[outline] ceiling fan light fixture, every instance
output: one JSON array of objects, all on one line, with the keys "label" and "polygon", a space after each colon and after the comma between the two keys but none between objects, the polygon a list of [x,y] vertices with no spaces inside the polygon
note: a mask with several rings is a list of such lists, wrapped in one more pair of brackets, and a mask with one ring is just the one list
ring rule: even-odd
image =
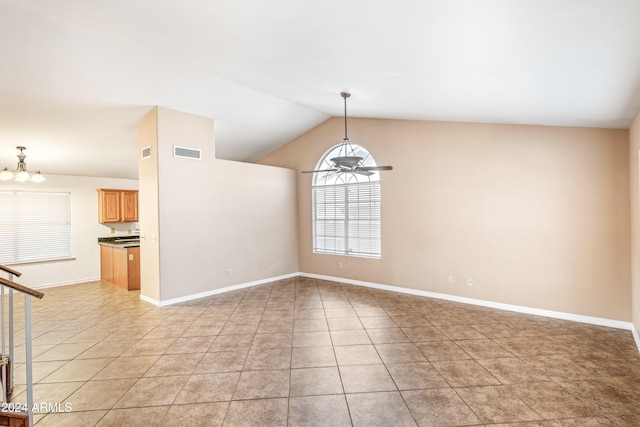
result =
[{"label": "ceiling fan light fixture", "polygon": [[323,168],[319,170],[307,171],[302,171],[302,173],[336,173],[334,174],[348,173],[369,176],[373,175],[373,171],[392,170],[392,166],[365,166],[363,157],[356,155],[356,151],[352,145],[348,137],[347,118],[347,108],[346,104],[347,98],[352,95],[346,91],[339,93],[344,100],[344,126],[345,132],[342,145],[338,151],[339,155],[330,159],[331,164],[328,169]]},{"label": "ceiling fan light fixture", "polygon": [[330,160],[336,164],[336,165],[348,167],[354,167],[358,165],[363,159],[362,157],[356,156],[342,156],[338,157],[335,157],[331,159]]}]

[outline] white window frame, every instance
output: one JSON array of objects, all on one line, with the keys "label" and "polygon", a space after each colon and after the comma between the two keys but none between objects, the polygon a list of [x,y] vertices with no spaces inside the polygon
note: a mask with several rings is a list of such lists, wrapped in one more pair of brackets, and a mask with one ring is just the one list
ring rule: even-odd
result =
[{"label": "white window frame", "polygon": [[14,264],[49,261],[72,258],[71,207],[71,194],[67,192],[19,191],[11,191],[1,190],[0,195],[0,264]]},{"label": "white window frame", "polygon": [[[312,188],[313,253],[373,258],[377,259],[381,258],[381,194],[380,177],[378,171],[369,176],[348,173],[336,174],[332,172],[315,173]],[[341,145],[337,145],[325,153],[317,164],[316,170],[326,169],[329,159],[335,157]],[[353,145],[354,151],[363,158],[366,166],[377,166],[371,155],[361,146]]]}]

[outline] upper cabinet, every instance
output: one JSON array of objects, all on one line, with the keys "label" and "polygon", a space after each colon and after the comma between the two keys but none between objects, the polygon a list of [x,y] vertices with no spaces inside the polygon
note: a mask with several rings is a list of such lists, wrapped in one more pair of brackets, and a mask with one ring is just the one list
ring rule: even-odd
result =
[{"label": "upper cabinet", "polygon": [[98,207],[99,223],[138,222],[138,190],[98,189]]},{"label": "upper cabinet", "polygon": [[121,191],[122,218],[122,222],[138,222],[138,191]]},{"label": "upper cabinet", "polygon": [[99,223],[103,223],[120,222],[121,205],[120,201],[121,197],[121,192],[118,190],[112,190],[98,189],[98,207]]}]

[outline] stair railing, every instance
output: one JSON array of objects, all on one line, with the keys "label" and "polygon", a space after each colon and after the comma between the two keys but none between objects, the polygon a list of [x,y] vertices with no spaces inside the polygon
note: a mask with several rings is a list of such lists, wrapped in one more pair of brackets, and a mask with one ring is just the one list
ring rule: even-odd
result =
[{"label": "stair railing", "polygon": [[[9,403],[14,383],[15,360],[14,355],[14,315],[13,304],[14,290],[24,294],[25,326],[25,354],[26,388],[27,399],[26,408],[28,414],[29,426],[33,426],[33,387],[32,364],[32,340],[31,297],[42,298],[45,294],[14,282],[14,277],[20,277],[22,273],[0,264],[0,270],[8,274],[8,280],[0,276],[0,312],[2,333],[0,362],[2,366],[1,376],[2,400],[5,408],[13,408]],[[9,351],[8,356],[6,351],[7,331],[5,321],[5,293],[8,293],[8,308],[9,312],[8,319],[8,345]]]}]

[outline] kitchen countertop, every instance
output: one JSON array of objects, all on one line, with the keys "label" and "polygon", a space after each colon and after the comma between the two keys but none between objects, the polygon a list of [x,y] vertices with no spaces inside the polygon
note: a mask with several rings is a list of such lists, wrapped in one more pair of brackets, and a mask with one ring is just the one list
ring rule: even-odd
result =
[{"label": "kitchen countertop", "polygon": [[135,235],[131,235],[129,236],[101,237],[98,238],[98,244],[101,245],[114,247],[121,248],[140,247],[139,236]]}]

